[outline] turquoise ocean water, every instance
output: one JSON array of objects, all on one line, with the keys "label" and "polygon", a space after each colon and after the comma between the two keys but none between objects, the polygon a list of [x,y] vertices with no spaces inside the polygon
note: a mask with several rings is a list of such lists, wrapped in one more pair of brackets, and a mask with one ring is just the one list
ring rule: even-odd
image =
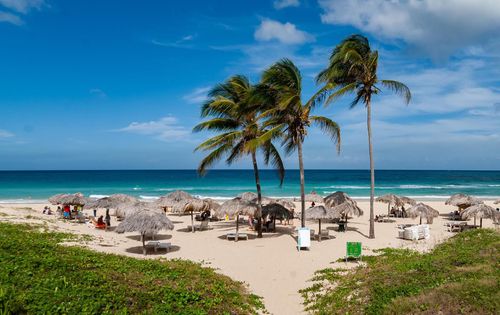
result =
[{"label": "turquoise ocean water", "polygon": [[[88,196],[98,197],[116,193],[124,193],[147,199],[153,199],[177,189],[184,190],[194,195],[219,199],[227,199],[243,192],[255,190],[253,170],[214,170],[209,172],[206,177],[200,178],[194,170],[129,170],[126,171],[0,171],[0,202],[40,202],[55,194],[81,192]],[[500,171],[437,171],[381,170],[376,172],[376,195],[394,193],[424,199],[443,199],[454,193],[465,193],[487,198],[500,198]],[[369,192],[369,170],[306,170],[306,192],[315,191],[320,194],[325,195],[340,190],[360,199],[368,198]],[[295,197],[300,194],[298,170],[289,170],[281,187],[274,171],[264,170],[260,172],[264,195],[272,197]]]}]

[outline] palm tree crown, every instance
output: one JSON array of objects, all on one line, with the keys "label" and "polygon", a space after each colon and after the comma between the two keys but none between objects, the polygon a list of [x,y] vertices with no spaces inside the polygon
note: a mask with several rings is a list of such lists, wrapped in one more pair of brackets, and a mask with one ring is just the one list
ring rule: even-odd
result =
[{"label": "palm tree crown", "polygon": [[264,108],[263,104],[256,102],[257,98],[252,97],[255,89],[244,76],[233,76],[224,83],[218,85],[209,92],[209,99],[202,107],[201,117],[212,117],[196,126],[193,131],[198,132],[204,130],[215,132],[218,134],[201,143],[195,150],[209,151],[208,155],[199,163],[198,172],[203,176],[209,167],[226,156],[226,163],[230,165],[241,157],[250,155],[253,163],[258,199],[258,209],[256,213],[258,237],[262,237],[261,224],[261,191],[259,173],[256,156],[258,151],[263,152],[265,164],[272,164],[278,172],[281,184],[283,182],[285,170],[279,152],[272,143],[273,137],[268,138],[265,142],[256,140],[268,131],[259,121],[258,112]]},{"label": "palm tree crown", "polygon": [[269,103],[274,103],[273,107],[268,109],[261,114],[267,118],[265,125],[271,127],[261,138],[266,141],[276,134],[280,134],[283,140],[283,144],[287,153],[292,153],[296,148],[298,152],[301,183],[301,193],[302,227],[305,223],[304,178],[304,170],[302,158],[302,144],[307,134],[308,129],[313,123],[321,129],[336,143],[337,151],[340,151],[340,127],[332,120],[323,116],[313,116],[311,113],[317,103],[314,97],[306,103],[302,103],[302,78],[299,70],[289,59],[283,59],[273,65],[263,73],[260,89]]},{"label": "palm tree crown", "polygon": [[371,104],[372,96],[381,92],[380,86],[388,89],[403,97],[408,105],[411,98],[411,93],[408,87],[400,82],[392,80],[380,80],[377,75],[378,61],[378,52],[371,49],[368,39],[360,35],[352,35],[344,40],[338,45],[334,49],[330,57],[329,64],[326,69],[319,73],[317,77],[317,82],[325,83],[324,87],[316,94],[316,101],[322,101],[326,99],[326,104],[328,104],[337,98],[347,94],[355,94],[355,97],[351,104],[351,109],[361,102],[364,103],[367,110],[367,124],[370,164],[370,176],[371,180],[370,189],[370,229],[369,234],[370,238],[375,238],[374,225],[374,190],[375,182],[373,153],[371,123]]}]

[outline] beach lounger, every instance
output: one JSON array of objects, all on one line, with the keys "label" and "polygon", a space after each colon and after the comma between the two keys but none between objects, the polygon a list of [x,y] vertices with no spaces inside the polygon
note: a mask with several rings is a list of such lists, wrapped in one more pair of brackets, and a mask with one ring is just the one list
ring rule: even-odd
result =
[{"label": "beach lounger", "polygon": [[[194,225],[194,230],[204,231],[205,230],[210,230],[211,228],[208,223],[209,223],[209,220],[207,219],[203,221],[198,225]],[[193,226],[189,225],[188,228],[189,231],[192,231]]]},{"label": "beach lounger", "polygon": [[146,247],[152,247],[154,250],[154,252],[157,252],[158,249],[164,249],[168,252],[171,247],[171,243],[169,242],[150,241],[146,243]]},{"label": "beach lounger", "polygon": [[320,234],[318,234],[318,239],[330,239],[329,230],[322,230]]},{"label": "beach lounger", "polygon": [[231,239],[236,240],[237,238],[239,239],[243,239],[248,240],[248,234],[244,233],[238,233],[232,232],[227,234],[226,233],[226,237],[229,241]]}]

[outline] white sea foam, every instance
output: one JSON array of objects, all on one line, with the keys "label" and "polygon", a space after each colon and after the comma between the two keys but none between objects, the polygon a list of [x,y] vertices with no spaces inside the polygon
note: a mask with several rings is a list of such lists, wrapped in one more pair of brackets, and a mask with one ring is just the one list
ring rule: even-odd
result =
[{"label": "white sea foam", "polygon": [[0,199],[0,204],[33,204],[48,203],[48,200],[44,199],[2,199],[1,201]]},{"label": "white sea foam", "polygon": [[139,197],[140,199],[144,199],[146,201],[150,200],[151,201],[156,200],[160,198],[159,196],[148,196],[140,195]]},{"label": "white sea foam", "polygon": [[107,197],[110,195],[91,194],[93,195],[89,195],[89,198],[93,198],[98,199]]}]

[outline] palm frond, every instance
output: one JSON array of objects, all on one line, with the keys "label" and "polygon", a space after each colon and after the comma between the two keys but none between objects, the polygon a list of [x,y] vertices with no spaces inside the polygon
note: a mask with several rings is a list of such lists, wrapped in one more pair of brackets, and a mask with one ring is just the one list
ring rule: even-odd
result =
[{"label": "palm frond", "polygon": [[221,146],[216,149],[207,155],[200,163],[197,170],[200,175],[203,176],[206,174],[208,168],[221,159],[223,155],[225,155],[231,148],[232,147],[230,143]]},{"label": "palm frond", "polygon": [[264,161],[267,166],[269,163],[275,168],[278,173],[278,174],[280,181],[280,186],[282,186],[284,180],[285,174],[285,169],[284,164],[278,151],[271,141],[269,141],[263,146],[264,156]]},{"label": "palm frond", "polygon": [[340,128],[338,124],[332,120],[326,117],[322,116],[312,116],[311,115],[310,120],[318,126],[321,130],[329,135],[331,139],[336,145],[337,150],[338,154],[340,152],[341,142],[341,133]]},{"label": "palm frond", "polygon": [[210,120],[202,122],[197,125],[193,128],[193,132],[199,132],[205,130],[221,131],[225,131],[237,129],[240,125],[240,124],[241,123],[234,119],[228,118],[215,118]]},{"label": "palm frond", "polygon": [[383,86],[392,91],[396,94],[403,97],[407,105],[409,103],[411,99],[411,93],[409,88],[404,84],[400,82],[392,80],[381,80],[380,82]]}]

